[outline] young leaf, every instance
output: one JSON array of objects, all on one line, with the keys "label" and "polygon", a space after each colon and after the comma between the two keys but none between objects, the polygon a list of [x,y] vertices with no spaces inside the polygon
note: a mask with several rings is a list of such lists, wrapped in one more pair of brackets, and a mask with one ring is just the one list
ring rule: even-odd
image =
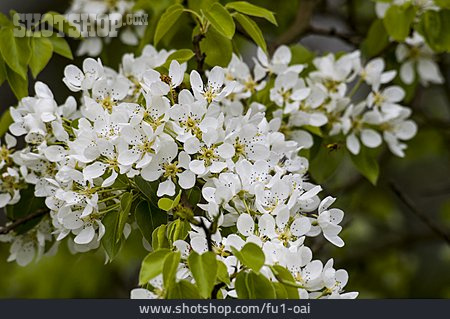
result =
[{"label": "young leaf", "polygon": [[228,285],[230,284],[230,277],[228,272],[227,267],[223,262],[218,260],[217,263],[217,277],[219,281],[224,283]]},{"label": "young leaf", "polygon": [[170,244],[172,244],[177,240],[184,240],[187,236],[189,231],[191,230],[190,223],[186,221],[184,221],[180,219],[176,219],[175,221],[171,222],[168,226],[167,236]]},{"label": "young leaf", "polygon": [[258,274],[252,271],[247,274],[245,279],[249,297],[249,299],[275,299],[276,295],[275,289],[269,279],[268,279],[262,274]]},{"label": "young leaf", "polygon": [[105,233],[101,241],[102,245],[106,252],[110,261],[112,261],[120,250],[121,246],[121,241],[122,235],[117,239],[117,231],[119,220],[119,215],[120,215],[118,211],[112,211],[106,214],[102,220],[102,223],[105,227]]},{"label": "young leaf", "polygon": [[[273,273],[274,273],[275,277],[284,287],[287,294],[287,298],[292,299],[297,299],[299,298],[299,294],[298,290],[299,289],[294,286],[296,284],[295,280],[289,270],[279,265],[275,265],[271,267]],[[291,284],[293,285],[288,285]]]},{"label": "young leaf", "polygon": [[189,49],[180,49],[171,54],[167,59],[164,65],[163,66],[168,69],[172,60],[175,60],[179,62],[180,64],[186,62],[190,60],[194,55],[193,51]]},{"label": "young leaf", "polygon": [[166,224],[162,224],[153,231],[152,236],[152,241],[151,243],[154,250],[160,249],[163,248],[167,248],[169,247],[169,243],[166,234],[167,229],[167,225]]},{"label": "young leaf", "polygon": [[23,78],[18,74],[9,68],[10,67],[5,66],[6,70],[7,79],[10,86],[14,94],[18,100],[20,100],[24,97],[28,96],[28,80],[27,78]]},{"label": "young leaf", "polygon": [[177,272],[181,257],[181,253],[179,252],[171,252],[165,259],[163,265],[163,277],[164,287],[169,290],[171,286],[175,284],[175,281]]},{"label": "young leaf", "polygon": [[53,46],[53,51],[57,54],[67,58],[73,61],[73,57],[71,49],[69,45],[65,39],[61,37],[59,37],[55,34],[52,35],[52,36],[48,38],[51,42]]},{"label": "young leaf", "polygon": [[43,70],[50,60],[53,54],[53,47],[52,43],[48,38],[42,37],[31,37],[31,49],[32,53],[31,58],[29,64],[33,77],[36,78],[41,71]]},{"label": "young leaf", "polygon": [[206,252],[200,255],[194,251],[188,256],[188,265],[190,269],[198,287],[200,295],[204,298],[210,298],[212,291],[214,287],[217,275],[218,267],[216,256],[213,252]]},{"label": "young leaf", "polygon": [[400,42],[404,40],[408,35],[410,31],[411,25],[414,19],[415,15],[415,10],[413,6],[402,7],[394,5],[391,5],[387,11],[383,20],[385,28],[390,36],[395,40]]},{"label": "young leaf", "polygon": [[241,271],[236,277],[235,284],[235,288],[239,299],[249,299],[249,294],[246,283],[247,273],[243,271]]},{"label": "young leaf", "polygon": [[382,20],[375,20],[370,27],[367,35],[361,45],[362,52],[369,58],[377,55],[383,51],[387,47],[389,43],[389,37],[385,27]]},{"label": "young leaf", "polygon": [[434,51],[441,52],[450,52],[450,32],[447,31],[450,29],[450,10],[446,10],[434,11],[431,10],[426,12],[422,15],[422,19],[420,25],[422,32],[427,43]]},{"label": "young leaf", "polygon": [[7,79],[6,66],[2,56],[0,53],[0,87]]},{"label": "young leaf", "polygon": [[150,280],[162,273],[163,269],[164,262],[167,256],[169,255],[170,251],[169,249],[159,249],[147,255],[142,262],[139,277],[139,285],[144,285]]},{"label": "young leaf", "polygon": [[172,209],[174,201],[169,198],[162,198],[158,200],[158,207],[163,210],[166,211],[170,211]]},{"label": "young leaf", "polygon": [[354,165],[360,173],[364,176],[374,185],[376,185],[379,174],[379,168],[377,160],[373,157],[369,155],[365,149],[366,148],[362,148],[359,154],[357,155],[350,154],[352,161]]},{"label": "young leaf", "polygon": [[179,4],[174,4],[168,8],[162,15],[158,22],[154,36],[154,45],[156,46],[163,37],[171,28],[177,21],[183,12],[183,6]]},{"label": "young leaf", "polygon": [[232,9],[239,12],[244,14],[263,18],[275,25],[277,25],[277,22],[273,13],[273,12],[270,11],[264,8],[254,5],[245,1],[235,1],[237,2],[233,2],[227,3],[225,7],[229,9]]},{"label": "young leaf", "polygon": [[239,251],[232,247],[231,248],[233,253],[241,262],[243,264],[249,268],[255,270],[253,271],[258,272],[264,264],[265,260],[265,256],[261,248],[257,245],[253,243],[248,243]]},{"label": "young leaf", "polygon": [[123,233],[124,227],[128,218],[130,211],[132,203],[132,197],[133,197],[131,193],[127,192],[122,195],[120,204],[120,208],[118,224],[116,230],[116,241],[117,243],[120,239]]},{"label": "young leaf", "polygon": [[232,45],[231,41],[222,35],[217,31],[213,28],[209,28],[204,39],[200,43],[201,52],[205,52],[206,56],[205,62],[210,66],[216,65],[225,67],[231,59],[232,53]]},{"label": "young leaf", "polygon": [[214,3],[209,10],[205,12],[205,16],[214,28],[221,34],[227,38],[231,40],[233,38],[235,31],[235,25],[231,15],[225,7],[218,3]]},{"label": "young leaf", "polygon": [[14,36],[14,32],[12,28],[0,28],[0,51],[2,55],[4,60],[11,70],[18,74],[22,79],[27,80],[27,67],[31,54],[29,42],[30,42],[28,37],[20,38]]},{"label": "young leaf", "polygon": [[1,116],[0,121],[0,137],[3,137],[4,135],[8,130],[11,123],[12,125],[13,121],[13,120],[10,114],[10,112],[9,110],[5,110]]},{"label": "young leaf", "polygon": [[169,299],[201,299],[201,296],[199,295],[197,287],[188,281],[186,280],[180,280],[180,281],[176,283],[169,289],[168,288],[167,297]]},{"label": "young leaf", "polygon": [[267,52],[267,48],[266,43],[261,30],[255,22],[251,19],[244,15],[237,13],[233,15],[235,16],[234,17],[242,27],[248,35],[252,38],[254,42],[266,52]]}]

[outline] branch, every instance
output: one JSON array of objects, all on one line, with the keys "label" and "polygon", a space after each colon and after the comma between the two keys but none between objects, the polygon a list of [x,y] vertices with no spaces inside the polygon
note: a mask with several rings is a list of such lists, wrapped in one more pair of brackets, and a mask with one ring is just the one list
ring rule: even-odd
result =
[{"label": "branch", "polygon": [[46,209],[40,209],[33,213],[22,218],[18,219],[9,225],[4,227],[0,228],[0,235],[8,234],[11,231],[15,229],[21,225],[33,219],[44,215],[50,212]]},{"label": "branch", "polygon": [[394,182],[390,182],[390,186],[393,191],[400,200],[408,207],[410,211],[414,214],[431,230],[438,236],[441,237],[450,247],[450,238],[448,234],[437,225],[434,222],[434,221],[417,209],[414,204],[400,189]]},{"label": "branch", "polygon": [[319,28],[311,26],[305,31],[312,34],[330,37],[336,37],[350,44],[357,46],[361,43],[363,39],[359,36],[358,35],[341,32],[334,28],[328,29]]},{"label": "branch", "polygon": [[203,72],[204,61],[206,57],[206,54],[201,52],[200,43],[203,38],[206,36],[202,33],[200,33],[193,37],[193,43],[195,58],[197,62],[197,70],[201,75]]},{"label": "branch", "polygon": [[321,1],[319,0],[303,0],[300,1],[296,16],[291,26],[283,33],[276,39],[276,41],[269,46],[269,51],[273,53],[274,50],[279,46],[285,44],[289,44],[295,42],[307,29],[310,24],[311,17],[312,17],[315,6]]}]

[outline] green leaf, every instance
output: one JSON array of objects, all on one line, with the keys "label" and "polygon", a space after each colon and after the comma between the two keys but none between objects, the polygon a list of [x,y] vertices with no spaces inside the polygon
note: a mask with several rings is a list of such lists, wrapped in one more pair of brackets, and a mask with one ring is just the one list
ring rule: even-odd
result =
[{"label": "green leaf", "polygon": [[0,28],[0,51],[6,64],[16,73],[25,80],[27,79],[27,66],[31,56],[31,52],[29,42],[31,40],[27,37],[15,37],[14,32],[12,28]]},{"label": "green leaf", "polygon": [[218,266],[216,256],[213,252],[206,252],[200,255],[194,251],[188,256],[188,265],[191,272],[199,289],[200,295],[204,298],[210,298],[212,291],[214,287],[217,275],[218,270]]},{"label": "green leaf", "polygon": [[156,195],[159,183],[158,181],[153,182],[149,182],[145,180],[140,176],[135,176],[134,181],[137,187],[144,196],[148,199],[150,203],[156,203],[158,202],[158,198]]},{"label": "green leaf", "polygon": [[159,42],[177,21],[183,12],[184,7],[179,4],[174,4],[168,8],[162,15],[158,22],[154,36],[154,45],[156,46]]},{"label": "green leaf", "polygon": [[296,282],[292,275],[290,271],[283,267],[279,265],[275,265],[271,267],[272,271],[273,272],[275,277],[284,287],[287,294],[287,298],[292,299],[299,299],[299,294],[298,289],[296,286],[295,288]]},{"label": "green leaf", "polygon": [[146,200],[139,202],[136,207],[135,212],[135,216],[136,222],[144,238],[150,243],[152,242],[152,234],[155,229],[161,225],[167,222],[168,215],[164,212],[154,206],[149,204]]},{"label": "green leaf", "polygon": [[224,283],[228,285],[230,285],[230,277],[228,272],[227,267],[223,262],[218,260],[217,263],[217,277],[219,281]]},{"label": "green leaf", "polygon": [[197,287],[188,281],[186,280],[180,280],[180,281],[176,283],[169,289],[168,288],[167,297],[169,299],[202,299],[197,290]]},{"label": "green leaf", "polygon": [[163,265],[163,277],[164,287],[169,290],[171,286],[175,284],[176,275],[177,271],[180,261],[181,257],[181,253],[179,252],[171,252],[165,259]]},{"label": "green leaf", "polygon": [[441,8],[450,9],[450,0],[434,0],[434,3]]},{"label": "green leaf", "polygon": [[217,0],[188,0],[188,8],[199,13],[201,13],[202,9],[203,11],[207,11],[211,6],[213,4],[219,1]]},{"label": "green leaf", "polygon": [[194,52],[192,50],[188,49],[180,49],[171,54],[167,59],[164,65],[163,65],[167,70],[170,66],[170,64],[172,60],[175,60],[179,62],[180,64],[188,61],[194,56]]},{"label": "green leaf", "polygon": [[270,280],[266,278],[263,274],[258,274],[252,271],[247,274],[246,279],[246,283],[248,294],[249,299],[275,299],[276,295],[275,289]]},{"label": "green leaf", "polygon": [[9,108],[8,110],[4,111],[0,119],[0,137],[3,137],[8,130],[10,125],[13,123],[13,120],[10,114]]},{"label": "green leaf", "polygon": [[0,27],[11,26],[13,25],[10,19],[4,14],[0,12]]},{"label": "green leaf", "polygon": [[386,12],[385,16],[383,20],[384,25],[389,35],[395,40],[400,42],[404,40],[409,34],[411,26],[415,16],[415,10],[413,6],[400,6],[392,5]]},{"label": "green leaf", "polygon": [[152,248],[155,250],[163,248],[168,248],[169,246],[169,242],[166,235],[167,228],[167,224],[162,224],[153,231],[152,236],[152,240],[151,245],[152,243]]},{"label": "green leaf", "polygon": [[168,198],[160,198],[158,202],[158,207],[163,210],[166,211],[170,211],[172,209],[174,201],[172,199]]},{"label": "green leaf", "polygon": [[213,28],[209,28],[204,39],[200,43],[201,51],[205,53],[206,55],[205,61],[208,65],[213,66],[217,65],[223,67],[227,66],[231,59],[232,53],[232,45],[231,41],[222,35]]},{"label": "green leaf", "polygon": [[108,255],[109,261],[113,260],[120,250],[122,242],[121,241],[122,236],[117,237],[117,230],[119,222],[120,215],[119,211],[112,211],[107,213],[102,220],[102,223],[105,227],[105,233],[101,241],[103,247]]},{"label": "green leaf", "polygon": [[190,223],[186,221],[184,221],[180,219],[176,219],[175,221],[171,222],[168,226],[167,231],[167,235],[169,242],[171,245],[177,240],[184,240],[187,236],[189,231],[191,230]]},{"label": "green leaf", "polygon": [[383,21],[378,19],[374,21],[370,27],[367,35],[363,42],[362,41],[361,47],[362,51],[366,57],[370,58],[375,56],[382,52],[389,44],[389,37],[385,28]]},{"label": "green leaf", "polygon": [[278,282],[273,282],[272,284],[275,290],[276,298],[277,299],[288,299],[288,295],[286,289],[284,285]]},{"label": "green leaf", "polygon": [[374,185],[376,185],[379,174],[379,168],[377,160],[367,152],[366,148],[362,147],[360,153],[357,155],[350,154],[353,163],[356,169],[364,176]]},{"label": "green leaf", "polygon": [[311,63],[315,56],[315,54],[302,45],[300,44],[296,44],[291,46],[290,45],[290,49],[292,54],[291,64],[306,64]]},{"label": "green leaf", "polygon": [[2,56],[0,53],[0,87],[7,79],[6,66]]},{"label": "green leaf", "polygon": [[235,284],[235,288],[239,299],[249,299],[249,293],[246,282],[247,275],[248,274],[243,271],[241,271],[236,277]]},{"label": "green leaf", "polygon": [[265,256],[262,250],[259,246],[254,243],[246,243],[240,251],[236,250],[233,246],[231,249],[233,253],[241,262],[243,264],[249,268],[255,270],[253,271],[258,272],[264,264],[265,260]]},{"label": "green leaf", "polygon": [[75,25],[70,22],[62,15],[56,12],[53,11],[49,11],[51,12],[46,13],[41,20],[41,24],[46,22],[55,29],[64,32],[64,34],[70,37],[75,38],[80,38],[81,34]]},{"label": "green leaf", "polygon": [[122,195],[120,203],[120,210],[118,223],[116,231],[116,241],[117,243],[120,239],[123,233],[124,227],[128,218],[130,211],[132,203],[133,195],[129,192],[127,192]]},{"label": "green leaf", "polygon": [[163,267],[166,257],[172,252],[168,249],[160,249],[147,255],[142,262],[139,277],[139,285],[144,285],[150,280],[161,274],[163,270]]},{"label": "green leaf", "polygon": [[5,66],[6,68],[6,73],[8,82],[14,94],[18,100],[20,100],[25,97],[28,96],[28,79],[23,78],[18,74],[9,68],[10,67]]},{"label": "green leaf", "polygon": [[225,7],[229,9],[232,9],[239,12],[244,14],[263,18],[275,25],[277,25],[277,22],[275,18],[274,13],[266,9],[252,4],[245,1],[235,1],[237,2],[233,2],[227,3]]},{"label": "green leaf", "polygon": [[430,11],[432,10],[426,12],[422,15],[422,19],[420,24],[420,28],[427,43],[434,51],[441,52],[450,52],[450,10]]},{"label": "green leaf", "polygon": [[214,3],[205,14],[206,17],[213,27],[221,34],[227,38],[231,40],[233,38],[235,31],[235,25],[232,17],[228,11],[225,7],[218,3]]},{"label": "green leaf", "polygon": [[[331,141],[327,141],[329,142],[320,143],[318,149],[317,153],[311,155],[310,162],[310,166],[309,171],[312,177],[319,183],[323,183],[333,177],[337,170],[341,164],[344,158],[345,152],[343,148],[339,142],[334,143]],[[337,149],[331,151],[326,145],[337,145]]]},{"label": "green leaf", "polygon": [[242,27],[247,34],[252,38],[254,42],[266,52],[267,52],[267,48],[265,40],[261,30],[255,22],[251,19],[244,15],[237,13],[234,16],[234,17]]},{"label": "green leaf", "polygon": [[33,77],[36,78],[41,71],[43,70],[50,60],[53,54],[53,46],[51,41],[47,38],[42,37],[31,37],[31,49],[32,53],[31,58],[29,64]]},{"label": "green leaf", "polygon": [[61,37],[59,37],[55,34],[52,35],[52,36],[48,38],[51,42],[53,46],[53,51],[57,54],[67,58],[73,61],[73,57],[71,49],[69,45],[65,39]]}]

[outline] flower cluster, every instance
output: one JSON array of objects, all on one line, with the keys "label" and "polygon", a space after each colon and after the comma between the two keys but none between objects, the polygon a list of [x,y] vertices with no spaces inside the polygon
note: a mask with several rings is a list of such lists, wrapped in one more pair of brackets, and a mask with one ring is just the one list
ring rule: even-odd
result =
[{"label": "flower cluster", "polygon": [[[313,128],[319,128],[322,136],[332,137],[345,139],[348,150],[355,155],[360,152],[361,144],[370,148],[381,146],[383,139],[395,155],[403,157],[406,146],[403,142],[413,137],[417,130],[416,124],[409,118],[412,110],[400,104],[405,95],[404,89],[396,85],[389,85],[396,75],[396,70],[385,71],[385,62],[379,57],[363,65],[358,51],[342,55],[338,58],[331,54],[313,59],[314,70],[303,76],[304,65],[289,65],[291,53],[288,47],[281,46],[274,54],[271,60],[259,49],[253,76],[251,76],[246,65],[235,56],[228,68],[227,79],[238,81],[240,90],[235,94],[232,106],[239,109],[239,96],[262,90],[269,90],[269,102],[266,106],[258,105],[282,123],[280,129],[288,138],[297,141],[302,148],[309,148],[314,144],[310,131],[318,133]],[[360,87],[366,83],[366,92]],[[264,88],[266,82],[270,84]]]},{"label": "flower cluster", "polygon": [[[11,233],[2,237],[2,241],[12,241],[11,258],[24,265],[47,249],[46,242],[67,239],[72,250],[80,252],[98,248],[105,233],[104,218],[110,213],[121,209],[121,198],[130,193],[131,201],[139,201],[143,195],[136,183],[136,177],[148,183],[156,182],[155,198],[166,198],[179,194],[182,198],[195,188],[201,188],[201,198],[193,208],[183,200],[167,212],[170,220],[181,216],[191,225],[188,237],[175,240],[172,248],[181,251],[182,257],[177,273],[179,278],[194,280],[186,266],[186,257],[193,251],[200,253],[210,250],[225,264],[231,278],[244,267],[234,255],[234,249],[239,250],[249,241],[258,245],[265,254],[265,264],[261,272],[270,280],[276,280],[269,267],[278,265],[288,269],[298,285],[301,297],[336,297],[355,298],[356,294],[343,292],[348,276],[344,270],[334,270],[332,258],[325,265],[314,259],[309,245],[321,234],[334,245],[342,247],[345,243],[339,236],[344,212],[331,206],[335,199],[331,197],[318,198],[322,188],[307,181],[308,160],[298,155],[301,148],[309,146],[285,138],[284,116],[278,116],[279,111],[298,120],[293,127],[305,125],[321,126],[331,122],[329,116],[338,110],[345,112],[353,135],[362,132],[363,143],[372,132],[362,124],[357,132],[353,122],[361,115],[345,96],[346,84],[359,73],[376,88],[367,101],[367,113],[377,114],[404,126],[394,110],[405,108],[394,104],[400,100],[388,93],[390,88],[380,91],[378,86],[393,77],[379,68],[360,68],[354,63],[357,52],[336,60],[332,55],[315,60],[317,69],[304,79],[298,76],[305,66],[291,65],[289,48],[281,47],[270,60],[260,51],[253,71],[235,55],[228,68],[213,67],[204,78],[195,70],[185,77],[187,65],[167,60],[171,52],[159,51],[148,45],[141,56],[125,55],[119,72],[103,66],[100,60],[86,59],[81,69],[73,65],[66,67],[63,80],[70,90],[81,94],[80,105],[70,96],[62,106],[57,104],[49,87],[39,81],[35,86],[36,96],[23,99],[17,108],[11,108],[13,122],[2,153],[2,185],[0,197],[4,205],[18,202],[21,188],[34,187],[34,196],[43,198],[50,213],[30,232],[25,235]],[[151,280],[152,291],[138,289],[133,292],[133,297],[159,297],[164,288],[159,277]],[[255,92],[266,90],[275,109],[270,115],[270,107],[254,101]],[[236,297],[233,280],[221,290],[223,296]],[[16,140],[12,135],[25,138],[24,149],[14,150]],[[123,228],[123,237],[127,237],[133,227],[132,217]],[[343,131],[345,119],[340,119]]]}]

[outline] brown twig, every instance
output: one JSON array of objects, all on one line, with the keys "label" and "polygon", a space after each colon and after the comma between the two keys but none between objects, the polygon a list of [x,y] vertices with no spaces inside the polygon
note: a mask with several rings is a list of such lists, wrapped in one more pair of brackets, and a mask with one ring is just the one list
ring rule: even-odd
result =
[{"label": "brown twig", "polygon": [[193,43],[195,58],[197,62],[197,70],[201,75],[203,72],[203,68],[206,55],[204,52],[201,52],[200,43],[205,36],[202,32],[193,37]]},{"label": "brown twig", "polygon": [[17,220],[7,226],[0,228],[0,235],[7,234],[21,225],[33,219],[44,215],[50,212],[46,209],[40,209],[35,212]]},{"label": "brown twig", "polygon": [[357,46],[361,43],[363,39],[359,36],[354,34],[350,34],[339,31],[338,30],[334,28],[328,29],[319,28],[311,26],[305,31],[308,33],[312,33],[310,34],[325,36],[332,37],[336,37],[350,44]]},{"label": "brown twig", "polygon": [[301,35],[306,31],[310,24],[311,17],[312,17],[315,6],[321,1],[319,0],[304,0],[300,1],[296,16],[293,22],[290,27],[275,40],[275,42],[268,46],[271,53],[279,46],[285,44],[289,44],[294,42],[298,40]]},{"label": "brown twig", "polygon": [[450,236],[443,230],[439,226],[434,223],[434,221],[417,209],[411,199],[407,195],[403,193],[400,189],[394,182],[389,182],[390,186],[392,190],[399,199],[408,207],[411,212],[415,215],[431,230],[438,236],[444,240],[450,246]]}]

